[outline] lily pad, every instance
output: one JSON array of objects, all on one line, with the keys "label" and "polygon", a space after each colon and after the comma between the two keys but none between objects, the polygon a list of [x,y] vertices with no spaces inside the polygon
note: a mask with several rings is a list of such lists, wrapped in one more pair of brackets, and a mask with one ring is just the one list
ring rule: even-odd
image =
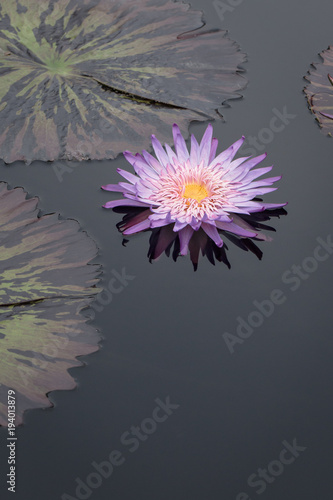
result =
[{"label": "lily pad", "polygon": [[309,71],[309,75],[305,77],[310,83],[304,90],[306,94],[311,111],[314,113],[317,120],[324,133],[332,136],[333,132],[333,48],[331,45],[328,49],[323,51],[320,55],[323,61],[320,63],[311,65],[315,68]]},{"label": "lily pad", "polygon": [[26,199],[26,194],[21,188],[9,189],[6,183],[0,183],[0,275],[1,279],[0,300],[0,425],[7,425],[7,392],[14,389],[16,397],[16,424],[22,423],[23,412],[27,409],[53,406],[46,394],[53,390],[73,389],[77,385],[68,372],[69,368],[83,364],[75,357],[88,354],[98,350],[99,335],[80,312],[83,308],[87,307],[99,291],[97,287],[99,266],[87,264],[97,253],[96,244],[80,228],[75,220],[60,220],[57,214],[38,216],[37,198]]},{"label": "lily pad", "polygon": [[99,0],[1,0],[0,11],[0,155],[6,162],[65,159],[111,159],[130,147],[135,150],[149,147],[150,135],[156,133],[166,141],[170,141],[171,124],[178,122],[183,134],[188,135],[189,121],[213,119],[219,116],[218,109],[225,100],[241,97],[238,92],[246,86],[246,79],[239,74],[239,66],[245,59],[237,45],[225,36],[226,31],[203,29],[202,12],[191,10],[188,4],[163,0]]}]

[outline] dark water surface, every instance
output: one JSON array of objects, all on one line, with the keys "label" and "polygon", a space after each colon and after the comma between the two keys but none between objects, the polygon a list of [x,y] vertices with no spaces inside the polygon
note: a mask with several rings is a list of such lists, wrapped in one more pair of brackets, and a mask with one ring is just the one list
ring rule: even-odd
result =
[{"label": "dark water surface", "polygon": [[[328,259],[314,262],[309,260],[318,244],[317,238],[327,241],[332,233],[333,140],[321,134],[302,93],[305,75],[311,62],[319,61],[317,54],[333,42],[332,25],[333,6],[331,0],[245,1],[225,13],[224,21],[219,19],[211,1],[193,0],[192,7],[204,9],[208,26],[226,28],[247,54],[246,75],[250,82],[243,98],[224,110],[225,122],[214,123],[215,136],[220,139],[219,152],[243,135],[269,139],[264,147],[259,143],[258,154],[266,150],[269,156],[264,165],[275,164],[275,175],[283,174],[278,191],[264,198],[268,201],[289,201],[288,216],[274,222],[277,229],[273,242],[260,244],[265,253],[262,261],[234,247],[229,253],[232,266],[230,271],[221,263],[214,267],[202,259],[195,274],[188,257],[175,264],[165,256],[151,266],[146,258],[148,234],[133,237],[125,249],[121,244],[121,236],[114,227],[120,216],[100,208],[111,196],[99,190],[101,184],[118,182],[116,167],[126,167],[125,159],[77,164],[60,182],[50,164],[0,166],[0,179],[13,187],[22,186],[32,195],[39,195],[42,213],[60,212],[63,217],[76,219],[101,248],[97,261],[103,264],[103,283],[106,287],[114,270],[135,276],[93,320],[103,337],[101,351],[84,358],[87,366],[70,370],[78,383],[77,390],[51,393],[54,409],[27,412],[24,426],[18,430],[17,494],[7,497],[19,500],[54,500],[80,498],[99,500],[241,500],[261,498],[271,500],[332,499],[331,472],[333,459],[332,418],[333,343],[332,326],[332,249],[320,251]],[[239,317],[245,320],[268,298],[276,288],[280,290],[280,305],[267,305],[267,316],[231,354],[222,335],[227,332],[235,335]],[[85,483],[96,465],[108,459],[114,449],[121,453],[112,457],[119,464],[97,489],[75,492],[77,477]],[[5,447],[6,430],[1,429],[1,498],[6,498],[5,479],[7,451]],[[272,126],[272,118],[283,111],[289,115],[278,132],[262,132]],[[129,435],[141,424],[147,433],[136,439]],[[191,126],[191,131],[201,138],[205,124]],[[169,398],[174,409],[154,410]],[[302,266],[317,265],[314,271],[307,274]],[[151,416],[162,421],[152,428]],[[295,279],[294,271],[304,273]],[[95,474],[89,480],[100,481]],[[252,314],[253,321],[261,317]]]}]

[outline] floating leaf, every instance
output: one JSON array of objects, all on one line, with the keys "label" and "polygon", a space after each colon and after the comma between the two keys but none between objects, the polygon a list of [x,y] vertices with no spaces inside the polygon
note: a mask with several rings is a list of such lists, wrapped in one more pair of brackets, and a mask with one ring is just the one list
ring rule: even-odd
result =
[{"label": "floating leaf", "polygon": [[1,278],[0,301],[0,425],[7,425],[7,390],[11,389],[15,391],[17,408],[16,423],[21,423],[23,412],[27,409],[53,406],[45,394],[53,390],[74,388],[76,384],[67,369],[82,364],[76,357],[97,351],[99,337],[95,329],[86,323],[87,319],[80,314],[81,310],[90,304],[94,295],[100,290],[96,289],[98,266],[87,264],[96,254],[96,245],[85,233],[81,231],[77,222],[73,220],[59,220],[57,214],[38,216],[37,198],[26,199],[26,195],[22,188],[7,190],[7,183],[0,183],[0,274]]},{"label": "floating leaf", "polygon": [[190,10],[189,5],[178,2],[159,0],[154,5],[151,0],[48,0],[2,0],[0,10],[0,155],[8,163],[16,160],[95,159],[112,158],[129,147],[135,150],[149,147],[150,134],[158,132],[160,138],[169,141],[171,126],[176,121],[186,136],[189,121],[213,119],[219,116],[217,110],[225,100],[239,97],[238,92],[245,87],[246,79],[238,74],[239,66],[245,59],[235,43],[229,40],[221,30],[203,30],[202,13]]},{"label": "floating leaf", "polygon": [[317,64],[313,64],[314,69],[309,71],[309,75],[305,77],[310,83],[304,90],[306,94],[311,111],[315,114],[317,120],[324,133],[332,136],[333,132],[333,59],[333,48],[331,45],[328,49],[323,51],[320,55],[324,61]]}]

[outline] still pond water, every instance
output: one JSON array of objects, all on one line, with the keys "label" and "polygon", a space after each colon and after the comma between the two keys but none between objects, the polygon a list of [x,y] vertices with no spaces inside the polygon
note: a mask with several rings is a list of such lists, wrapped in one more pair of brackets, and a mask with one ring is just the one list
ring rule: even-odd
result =
[{"label": "still pond water", "polygon": [[[257,148],[265,149],[277,175],[283,174],[278,191],[266,197],[267,201],[288,201],[288,216],[275,221],[274,242],[260,244],[264,254],[262,261],[234,247],[229,253],[231,271],[222,264],[214,266],[202,258],[195,274],[187,257],[175,263],[164,256],[152,265],[147,259],[148,234],[137,235],[125,248],[115,226],[120,216],[100,208],[111,196],[99,190],[101,184],[118,182],[117,168],[127,166],[122,156],[111,162],[80,163],[59,182],[51,166],[39,163],[0,165],[0,180],[39,196],[42,213],[59,212],[63,217],[76,219],[101,248],[96,262],[103,264],[103,285],[107,285],[114,270],[135,277],[95,316],[94,323],[103,337],[100,351],[85,358],[86,367],[70,370],[78,383],[77,390],[51,393],[54,409],[30,411],[18,433],[18,472],[16,500],[60,500],[65,492],[74,499],[77,477],[84,482],[113,451],[114,471],[91,493],[82,486],[81,497],[96,500],[240,500],[260,498],[272,500],[331,499],[333,349],[332,320],[332,254],[311,273],[304,271],[319,241],[328,241],[332,233],[333,139],[323,136],[308,109],[302,90],[310,63],[320,61],[317,54],[333,43],[332,26],[333,5],[330,0],[260,1],[229,2],[223,21],[218,18],[212,2],[192,0],[193,7],[203,9],[208,26],[226,29],[249,56],[244,66],[249,83],[243,98],[222,110],[226,121],[214,123],[214,133],[223,149],[243,135],[258,139]],[[273,297],[276,289],[280,290],[279,301],[266,307],[269,311],[257,327],[247,328],[247,338],[230,352],[222,334],[236,334],[237,325]],[[277,113],[283,114],[285,122],[264,147],[259,141]],[[1,428],[1,498],[5,498],[6,431]],[[206,124],[194,124],[190,129],[200,138]],[[150,418],[155,415],[162,420],[152,427]],[[132,437],[139,425],[147,432]],[[301,277],[294,274],[299,264]],[[89,481],[100,481],[95,474]]]}]

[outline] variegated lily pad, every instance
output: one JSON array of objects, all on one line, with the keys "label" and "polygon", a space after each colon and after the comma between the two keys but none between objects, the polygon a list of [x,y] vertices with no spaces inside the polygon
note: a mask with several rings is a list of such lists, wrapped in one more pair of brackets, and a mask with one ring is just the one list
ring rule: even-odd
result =
[{"label": "variegated lily pad", "polygon": [[333,47],[331,46],[326,50],[325,50],[320,54],[324,62],[313,64],[314,69],[309,70],[309,75],[305,77],[310,83],[304,90],[306,94],[311,111],[315,114],[317,120],[324,133],[332,136],[333,132]]},{"label": "variegated lily pad", "polygon": [[8,163],[18,160],[93,159],[112,158],[129,147],[135,150],[149,147],[150,135],[157,132],[160,138],[170,142],[171,125],[176,121],[186,136],[189,121],[215,119],[222,102],[239,96],[239,91],[245,87],[246,81],[238,72],[239,66],[245,59],[235,43],[225,37],[225,31],[203,29],[202,13],[191,10],[187,4],[165,0],[3,0],[0,6],[0,157]]},{"label": "variegated lily pad", "polygon": [[0,274],[1,279],[0,302],[0,425],[7,425],[7,393],[9,389],[14,390],[16,395],[16,424],[22,423],[22,414],[26,409],[48,407],[52,405],[46,394],[53,390],[74,388],[76,384],[68,372],[68,368],[83,364],[75,357],[95,352],[98,348],[99,335],[91,325],[86,324],[87,319],[79,312],[88,305],[99,291],[96,287],[99,266],[87,264],[96,254],[96,244],[81,230],[75,220],[60,220],[57,214],[38,216],[37,198],[26,199],[26,193],[20,188],[8,190],[6,183],[0,183]]}]

